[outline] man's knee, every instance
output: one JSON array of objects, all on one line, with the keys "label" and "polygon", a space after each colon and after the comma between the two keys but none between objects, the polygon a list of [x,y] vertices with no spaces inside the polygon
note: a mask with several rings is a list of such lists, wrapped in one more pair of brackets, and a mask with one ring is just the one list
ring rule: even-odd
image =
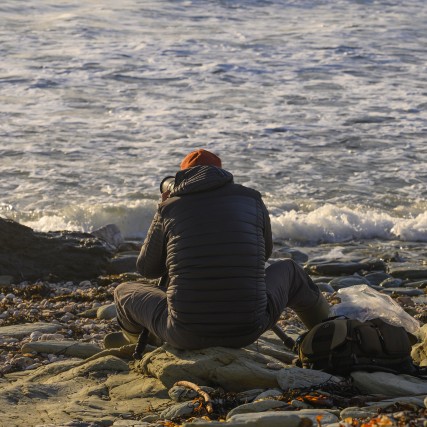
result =
[{"label": "man's knee", "polygon": [[301,278],[305,273],[303,269],[292,259],[282,259],[284,260],[277,261],[270,265],[266,270],[266,280],[274,282],[275,281],[279,281],[283,284],[288,287],[294,285],[294,282]]},{"label": "man's knee", "polygon": [[272,263],[271,266],[277,268],[294,268],[294,267],[296,264],[294,260],[290,258],[285,258],[287,259],[281,259]]},{"label": "man's knee", "polygon": [[121,283],[115,288],[114,293],[114,300],[119,302],[124,292],[126,285],[126,283]]},{"label": "man's knee", "polygon": [[282,277],[290,272],[296,271],[295,270],[297,265],[296,264],[292,259],[285,259],[277,261],[276,261],[271,264],[267,267],[266,272],[272,274],[276,274],[274,275],[280,274]]}]

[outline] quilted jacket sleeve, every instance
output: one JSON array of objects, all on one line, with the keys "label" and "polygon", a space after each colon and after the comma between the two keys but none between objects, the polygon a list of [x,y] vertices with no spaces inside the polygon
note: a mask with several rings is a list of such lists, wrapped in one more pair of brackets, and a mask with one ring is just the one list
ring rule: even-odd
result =
[{"label": "quilted jacket sleeve", "polygon": [[269,213],[264,203],[262,201],[262,207],[264,219],[264,230],[265,252],[265,261],[267,261],[271,255],[272,254],[273,246],[272,235],[271,224],[270,220]]},{"label": "quilted jacket sleeve", "polygon": [[165,262],[166,258],[164,237],[164,229],[159,212],[157,212],[151,224],[146,238],[140,252],[137,262],[137,271],[144,277],[150,279],[158,278],[162,276],[166,273],[166,267]]}]

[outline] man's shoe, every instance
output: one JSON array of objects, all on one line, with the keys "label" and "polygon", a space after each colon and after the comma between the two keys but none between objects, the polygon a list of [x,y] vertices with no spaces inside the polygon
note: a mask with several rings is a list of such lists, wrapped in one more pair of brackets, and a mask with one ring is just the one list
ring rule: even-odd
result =
[{"label": "man's shoe", "polygon": [[107,334],[104,338],[103,342],[105,350],[106,349],[119,348],[123,346],[131,344],[131,343],[123,333],[124,332],[114,332]]},{"label": "man's shoe", "polygon": [[104,336],[104,348],[118,348],[131,344],[136,344],[138,341],[139,334],[132,334],[128,332],[124,331],[118,332],[112,332]]},{"label": "man's shoe", "polygon": [[[139,334],[132,334],[126,331],[122,331],[118,332],[114,332],[110,333],[105,336],[103,341],[105,349],[119,348],[125,345],[133,344],[137,343],[139,338]],[[161,346],[163,343],[163,341],[155,335],[150,333],[148,336],[147,344],[157,347]]]}]

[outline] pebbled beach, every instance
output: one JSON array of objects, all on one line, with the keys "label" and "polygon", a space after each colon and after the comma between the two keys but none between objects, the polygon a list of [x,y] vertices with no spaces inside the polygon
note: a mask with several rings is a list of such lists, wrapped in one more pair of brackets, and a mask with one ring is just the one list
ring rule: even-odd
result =
[{"label": "pebbled beach", "polygon": [[[117,330],[112,293],[118,284],[131,280],[144,280],[131,268],[124,267],[137,257],[138,242],[122,242],[124,251],[115,250],[109,267],[117,272],[85,280],[30,280],[19,282],[6,275],[0,276],[0,426],[186,426],[223,425],[228,426],[331,425],[340,426],[382,425],[399,426],[403,425],[424,426],[426,415],[427,381],[416,377],[378,372],[370,373],[356,372],[345,378],[297,367],[291,363],[295,356],[271,330],[252,345],[242,350],[215,348],[191,352],[177,351],[165,344],[158,348],[148,346],[141,361],[133,361],[133,346],[115,350],[103,350],[101,341],[106,333]],[[427,258],[424,245],[418,243],[384,242],[358,242],[299,247],[276,241],[272,259],[291,258],[303,265],[332,305],[340,304],[340,290],[363,284],[390,296],[419,326],[416,332],[418,341],[413,347],[412,356],[417,364],[427,367],[427,315],[425,290],[427,286]],[[280,324],[289,337],[296,338],[305,328],[290,309],[285,309]],[[203,390],[212,401],[210,411],[204,395],[186,386],[175,384],[189,381]]]},{"label": "pebbled beach", "polygon": [[[418,365],[427,367],[427,185],[426,111],[427,11],[424,0],[338,0],[332,1],[292,0],[174,0],[103,2],[2,1],[0,8],[1,84],[0,199],[0,426],[78,427],[131,426],[322,427],[426,426],[426,380],[381,372],[353,373],[349,378],[334,378],[292,365],[295,356],[270,330],[248,348],[237,350],[215,348],[197,352],[178,352],[167,346],[148,347],[141,362],[132,360],[133,347],[105,352],[101,344],[106,333],[117,330],[113,293],[118,283],[141,279],[135,272],[135,260],[157,207],[161,179],[175,173],[186,153],[204,147],[219,155],[237,182],[260,191],[270,214],[276,249],[270,261],[291,257],[305,268],[335,309],[345,291],[366,288],[391,297],[398,315],[393,321],[407,321],[417,339],[411,354]],[[290,309],[284,311],[280,326],[294,339],[305,329]]]}]

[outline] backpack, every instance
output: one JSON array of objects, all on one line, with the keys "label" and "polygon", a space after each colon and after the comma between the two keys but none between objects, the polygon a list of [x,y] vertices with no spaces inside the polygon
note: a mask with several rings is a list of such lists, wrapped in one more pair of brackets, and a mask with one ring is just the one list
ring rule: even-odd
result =
[{"label": "backpack", "polygon": [[330,318],[312,328],[311,330],[301,335],[296,342],[295,349],[298,355],[297,366],[324,371],[333,374],[345,376],[356,370],[373,371],[382,371],[399,374],[419,375],[419,368],[413,362],[411,356],[411,345],[410,336],[403,327],[390,325],[379,318],[363,322],[354,319],[340,318]]}]

